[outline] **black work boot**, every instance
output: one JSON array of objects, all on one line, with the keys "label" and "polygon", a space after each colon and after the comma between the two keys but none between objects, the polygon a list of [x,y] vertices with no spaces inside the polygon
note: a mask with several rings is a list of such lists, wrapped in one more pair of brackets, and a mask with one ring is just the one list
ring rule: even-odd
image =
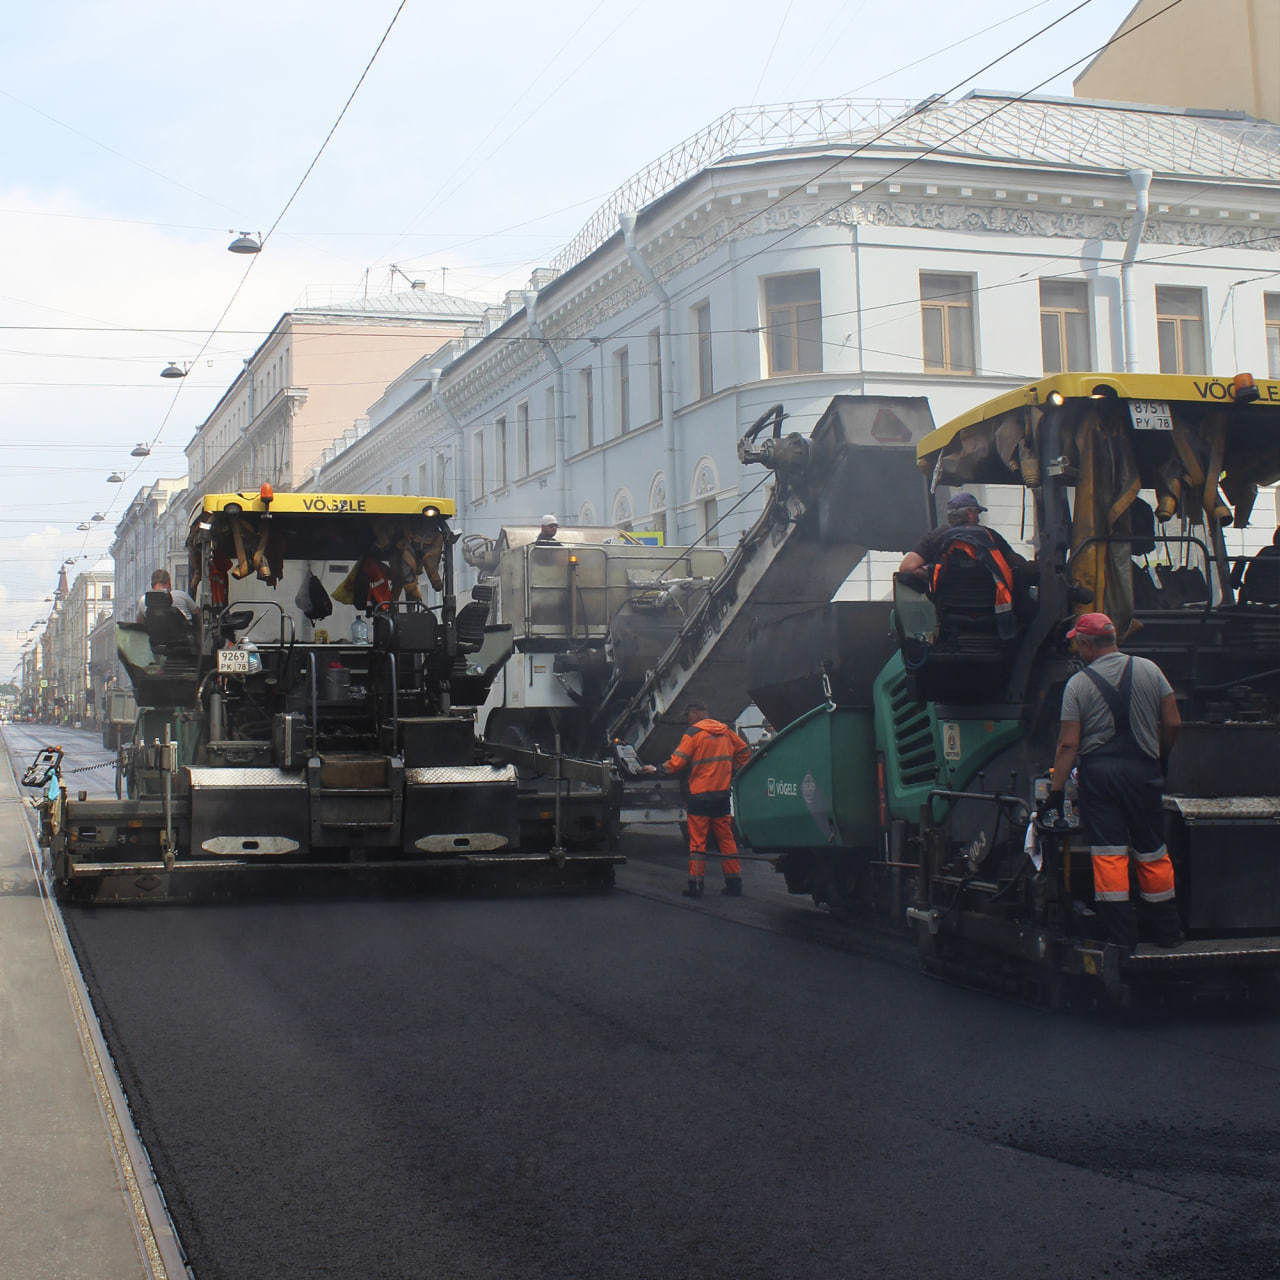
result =
[{"label": "black work boot", "polygon": [[699,898],[703,896],[703,878],[698,878],[690,877],[686,889],[682,891],[683,895],[690,898]]},{"label": "black work boot", "polygon": [[1096,903],[1096,910],[1098,918],[1106,928],[1109,940],[1119,945],[1127,951],[1132,951],[1138,942],[1137,921],[1132,902],[1101,901]]},{"label": "black work boot", "polygon": [[734,876],[730,875],[725,877],[725,883],[722,891],[725,896],[743,896],[743,884],[740,876]]},{"label": "black work boot", "polygon": [[1176,905],[1172,899],[1161,902],[1153,903],[1145,902],[1141,903],[1139,915],[1142,935],[1150,939],[1154,944],[1163,948],[1171,948],[1179,946],[1185,939]]}]

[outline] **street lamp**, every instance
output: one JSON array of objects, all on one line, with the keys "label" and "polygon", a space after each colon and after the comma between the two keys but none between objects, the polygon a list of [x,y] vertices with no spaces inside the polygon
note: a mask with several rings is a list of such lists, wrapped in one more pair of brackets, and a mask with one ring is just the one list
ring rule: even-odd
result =
[{"label": "street lamp", "polygon": [[90,525],[86,522],[82,521],[76,526],[76,530],[82,532],[89,531]]},{"label": "street lamp", "polygon": [[107,483],[120,484],[124,483],[124,476],[117,471],[113,471],[107,478]]},{"label": "street lamp", "polygon": [[261,251],[261,242],[256,236],[242,230],[237,237],[228,245],[228,252],[240,254],[255,254]]},{"label": "street lamp", "polygon": [[159,376],[166,379],[179,379],[184,378],[189,370],[190,365],[185,365],[181,366],[175,362],[171,361],[161,372]]},{"label": "street lamp", "polygon": [[94,522],[100,522],[105,521],[106,517],[103,513],[97,512],[90,518]]},{"label": "street lamp", "polygon": [[130,456],[140,458],[149,456],[151,451],[149,446],[140,441],[130,452]]}]

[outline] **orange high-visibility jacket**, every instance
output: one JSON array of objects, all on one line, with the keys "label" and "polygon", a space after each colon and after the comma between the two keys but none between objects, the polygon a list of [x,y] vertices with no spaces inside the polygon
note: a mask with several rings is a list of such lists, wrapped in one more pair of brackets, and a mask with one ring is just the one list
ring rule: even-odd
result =
[{"label": "orange high-visibility jacket", "polygon": [[668,774],[677,774],[688,768],[690,797],[689,812],[710,816],[720,816],[728,813],[729,795],[734,769],[743,767],[750,758],[750,750],[745,742],[722,722],[705,718],[689,728],[664,767]]}]

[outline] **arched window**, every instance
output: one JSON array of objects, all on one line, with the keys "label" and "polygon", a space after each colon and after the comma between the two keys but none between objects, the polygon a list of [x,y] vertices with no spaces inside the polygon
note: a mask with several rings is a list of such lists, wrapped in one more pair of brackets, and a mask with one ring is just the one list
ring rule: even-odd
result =
[{"label": "arched window", "polygon": [[703,456],[695,466],[693,474],[693,488],[692,497],[696,500],[719,492],[720,486],[718,471],[714,462],[710,457]]},{"label": "arched window", "polygon": [[660,471],[653,476],[649,493],[649,514],[660,514],[665,512],[667,504],[664,472]]},{"label": "arched window", "polygon": [[596,515],[594,507],[590,501],[586,501],[582,505],[579,511],[578,520],[579,525],[584,526],[594,526],[596,523]]},{"label": "arched window", "polygon": [[693,498],[696,511],[698,536],[709,546],[719,545],[719,516],[717,496],[720,489],[718,474],[714,461],[704,456],[696,465],[694,471]]},{"label": "arched window", "polygon": [[616,527],[630,530],[634,520],[634,504],[629,490],[624,487],[617,491],[613,500],[610,523]]}]

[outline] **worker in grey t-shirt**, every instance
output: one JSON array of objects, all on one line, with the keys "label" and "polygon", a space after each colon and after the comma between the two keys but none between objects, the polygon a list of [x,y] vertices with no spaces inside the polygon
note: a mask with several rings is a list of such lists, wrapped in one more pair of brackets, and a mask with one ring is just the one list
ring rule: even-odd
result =
[{"label": "worker in grey t-shirt", "polygon": [[1135,856],[1142,907],[1154,942],[1175,947],[1183,938],[1175,900],[1174,870],[1164,840],[1162,757],[1171,749],[1181,723],[1173,690],[1160,668],[1152,661],[1118,651],[1114,626],[1107,614],[1082,614],[1068,634],[1087,666],[1069,679],[1063,694],[1060,731],[1048,808],[1061,814],[1065,782],[1073,766],[1078,766],[1081,828],[1090,846],[1097,913],[1112,939],[1129,948],[1137,943],[1138,922],[1129,898],[1129,855]]}]

